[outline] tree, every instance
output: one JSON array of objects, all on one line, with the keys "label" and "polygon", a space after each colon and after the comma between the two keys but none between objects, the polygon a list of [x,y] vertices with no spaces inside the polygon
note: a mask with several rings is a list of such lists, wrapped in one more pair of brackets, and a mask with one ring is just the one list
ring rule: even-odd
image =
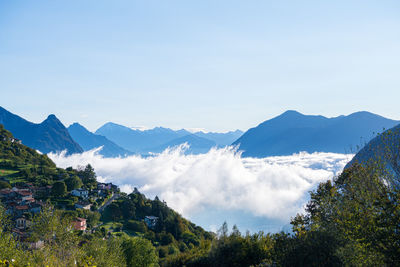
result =
[{"label": "tree", "polygon": [[148,267],[157,266],[158,260],[155,247],[151,243],[151,242],[145,239],[138,237],[134,237],[132,238],[128,238],[123,241],[122,245],[126,260],[127,266],[135,267],[150,266]]},{"label": "tree", "polygon": [[70,216],[62,216],[64,215],[62,211],[56,210],[49,206],[45,206],[42,211],[33,218],[31,229],[30,241],[35,241],[42,240],[44,243],[44,247],[40,251],[40,257],[32,257],[35,259],[40,261],[32,265],[36,266],[40,265],[43,266],[73,266],[75,261],[79,261],[81,253],[78,246],[79,238],[71,229],[72,222]]},{"label": "tree", "polygon": [[119,206],[115,201],[108,206],[106,208],[103,214],[103,218],[107,220],[118,221],[122,218],[122,214],[121,210]]},{"label": "tree", "polygon": [[73,176],[71,177],[64,180],[64,181],[67,187],[68,192],[73,190],[81,187],[82,186],[82,182],[80,178],[77,176]]},{"label": "tree", "polygon": [[65,195],[66,195],[67,189],[66,185],[65,183],[61,181],[58,181],[54,183],[52,189],[52,195],[57,197],[61,197]]},{"label": "tree", "polygon": [[[311,253],[325,253],[326,257],[339,257],[342,265],[382,265],[394,266],[398,264],[398,256],[400,252],[400,227],[398,223],[400,219],[400,190],[390,184],[391,180],[379,165],[371,163],[366,165],[355,165],[345,171],[331,183],[330,181],[320,184],[317,190],[311,193],[311,199],[306,208],[306,214],[296,216],[292,222],[298,240],[303,240],[302,250],[306,249]],[[313,249],[312,245],[320,242],[325,242],[325,247],[331,250]],[[324,241],[329,239],[329,243]]]},{"label": "tree", "polygon": [[123,216],[125,220],[134,219],[135,217],[135,205],[133,201],[129,199],[127,199],[122,203],[122,207],[121,208]]},{"label": "tree", "polygon": [[[86,243],[82,248],[85,255],[84,259],[91,259],[90,266],[109,267],[109,266],[122,267],[126,266],[126,261],[124,255],[122,245],[122,241],[119,239],[114,237],[106,240],[102,240],[101,238],[95,238]],[[80,265],[84,267],[84,264]]]},{"label": "tree", "polygon": [[79,177],[80,176],[83,183],[85,185],[89,188],[93,188],[96,187],[97,184],[96,175],[94,171],[94,169],[89,163],[85,168],[85,169],[78,172]]}]

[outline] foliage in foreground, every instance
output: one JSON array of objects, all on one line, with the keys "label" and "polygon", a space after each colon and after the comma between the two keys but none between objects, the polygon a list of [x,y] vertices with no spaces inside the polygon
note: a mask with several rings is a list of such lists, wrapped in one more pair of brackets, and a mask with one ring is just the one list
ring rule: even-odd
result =
[{"label": "foliage in foreground", "polygon": [[[106,267],[111,266],[156,266],[158,261],[155,250],[150,241],[139,237],[120,237],[116,236],[104,237],[100,231],[93,234],[83,234],[72,229],[70,216],[65,216],[62,211],[54,210],[50,208],[46,209],[34,218],[28,242],[18,242],[9,231],[10,223],[3,209],[0,205],[0,260],[5,264],[6,262],[12,266],[102,266]],[[28,244],[41,240],[45,243],[42,249],[31,249]]]}]

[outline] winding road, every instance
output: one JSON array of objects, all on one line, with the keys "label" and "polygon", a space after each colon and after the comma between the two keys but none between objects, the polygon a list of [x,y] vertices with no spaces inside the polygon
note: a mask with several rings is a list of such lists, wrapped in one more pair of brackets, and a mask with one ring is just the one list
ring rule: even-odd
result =
[{"label": "winding road", "polygon": [[109,205],[115,200],[119,198],[120,196],[120,195],[116,193],[116,194],[113,195],[105,204],[101,206],[98,210],[100,213]]}]

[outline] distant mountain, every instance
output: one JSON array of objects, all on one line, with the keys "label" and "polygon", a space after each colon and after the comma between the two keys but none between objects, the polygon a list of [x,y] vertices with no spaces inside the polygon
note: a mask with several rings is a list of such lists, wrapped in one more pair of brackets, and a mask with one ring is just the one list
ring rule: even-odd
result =
[{"label": "distant mountain", "polygon": [[41,123],[37,124],[28,121],[12,113],[1,107],[0,108],[0,124],[4,124],[4,128],[12,132],[15,137],[21,140],[23,144],[39,151],[43,153],[56,152],[64,150],[67,150],[68,154],[83,152],[83,149],[72,139],[64,125],[59,121],[55,115],[49,115],[48,118]]},{"label": "distant mountain", "polygon": [[214,148],[217,144],[213,141],[209,140],[205,138],[200,137],[194,134],[190,134],[173,140],[157,147],[156,147],[149,149],[149,152],[153,152],[158,153],[163,151],[169,147],[170,148],[186,143],[189,145],[189,149],[185,152],[192,154],[194,154],[207,153],[213,146]]},{"label": "distant mountain", "polygon": [[356,163],[362,164],[375,163],[379,162],[384,167],[397,177],[400,177],[400,125],[397,125],[374,138],[360,150],[346,166],[345,169]]},{"label": "distant mountain", "polygon": [[341,116],[333,118],[327,118],[322,116],[304,115],[295,111],[288,111],[268,121],[266,121],[244,133],[233,145],[239,145],[239,149],[244,151],[243,156],[256,157],[262,157],[278,155],[288,155],[302,151],[311,152],[325,152],[348,153],[353,152],[357,146],[361,146],[373,138],[377,133],[394,126],[400,122],[392,120],[367,112],[357,112],[347,116]]},{"label": "distant mountain", "polygon": [[208,133],[200,132],[192,133],[184,129],[178,130],[173,130],[168,128],[158,127],[147,130],[142,130],[134,129],[121,125],[110,122],[100,127],[95,133],[104,136],[119,146],[136,153],[147,153],[152,152],[157,153],[162,151],[166,148],[175,146],[183,143],[187,143],[191,146],[187,153],[201,153],[206,152],[211,148],[216,146],[221,147],[229,145],[243,134],[243,132],[239,130],[223,133]]},{"label": "distant mountain", "polygon": [[68,132],[77,143],[86,151],[102,146],[103,147],[100,154],[106,157],[112,157],[125,156],[133,153],[122,148],[106,138],[105,136],[95,134],[89,131],[84,127],[78,123],[74,123],[68,127]]},{"label": "distant mountain", "polygon": [[167,143],[177,138],[182,137],[191,133],[185,130],[176,131],[166,128],[161,127],[157,127],[153,129],[141,131],[142,130],[135,130],[128,127],[109,122],[104,125],[98,129],[95,133],[106,137],[113,142],[118,145],[130,151],[137,153],[144,153],[149,151],[149,149],[157,147]]},{"label": "distant mountain", "polygon": [[197,136],[213,141],[220,147],[229,146],[243,134],[243,132],[239,130],[235,130],[237,131],[232,131],[225,133],[220,133],[210,132],[206,133],[202,132],[199,132],[193,133]]}]

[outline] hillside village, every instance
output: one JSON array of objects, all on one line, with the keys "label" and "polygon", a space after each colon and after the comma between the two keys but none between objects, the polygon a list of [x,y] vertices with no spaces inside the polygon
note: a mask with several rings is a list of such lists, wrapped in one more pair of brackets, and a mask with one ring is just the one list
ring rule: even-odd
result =
[{"label": "hillside village", "polygon": [[[33,215],[40,213],[46,204],[46,196],[51,195],[53,186],[49,185],[41,187],[36,186],[31,183],[23,183],[10,188],[4,188],[0,190],[0,200],[3,204],[7,214],[8,214],[14,223],[14,226],[12,230],[15,236],[21,241],[25,241],[29,235],[29,227],[32,222]],[[58,203],[57,206],[63,209],[70,210],[76,210],[81,209],[86,210],[97,211],[101,208],[104,209],[110,199],[119,192],[119,188],[115,185],[111,183],[97,183],[97,187],[92,190],[82,188],[74,189],[65,197],[65,200],[72,200],[73,206],[63,204],[66,202]],[[86,231],[87,227],[86,219],[78,217],[72,222],[75,230]],[[6,178],[1,178],[1,181],[8,182]],[[37,244],[32,244],[33,246],[37,246]],[[93,205],[95,203],[98,205]]]}]

